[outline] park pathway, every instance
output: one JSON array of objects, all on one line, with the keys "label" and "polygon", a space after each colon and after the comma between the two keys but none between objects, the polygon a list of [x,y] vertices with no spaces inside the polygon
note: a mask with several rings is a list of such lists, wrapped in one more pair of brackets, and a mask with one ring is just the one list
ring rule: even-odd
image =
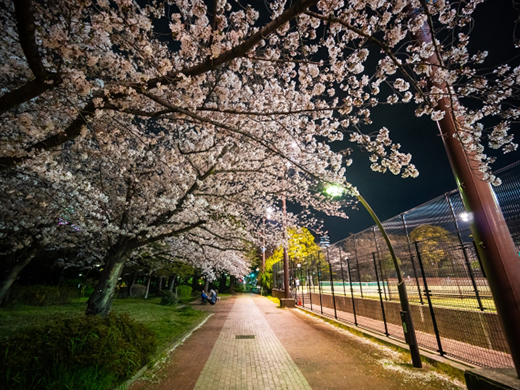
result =
[{"label": "park pathway", "polygon": [[195,386],[195,390],[212,389],[216,390],[239,389],[272,390],[277,389],[300,390],[307,390],[311,389],[301,372],[273,332],[266,319],[255,304],[251,295],[245,295],[236,300],[232,309],[208,360]]},{"label": "park pathway", "polygon": [[280,309],[268,299],[255,295],[243,294],[225,299],[213,306],[194,305],[197,309],[212,312],[213,316],[188,339],[172,353],[168,362],[149,380],[141,380],[131,385],[130,390],[302,390],[369,390],[373,389],[396,390],[405,388],[412,390],[461,390],[460,385],[434,372],[429,368],[418,370],[412,368],[403,359],[402,355],[387,348],[355,336],[296,309]]}]

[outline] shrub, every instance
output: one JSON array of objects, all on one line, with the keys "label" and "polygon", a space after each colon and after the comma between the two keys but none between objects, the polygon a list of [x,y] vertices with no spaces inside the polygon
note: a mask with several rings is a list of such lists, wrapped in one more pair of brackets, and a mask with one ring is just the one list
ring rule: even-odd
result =
[{"label": "shrub", "polygon": [[34,285],[32,286],[14,286],[11,292],[11,299],[14,303],[18,303],[33,306],[42,306],[68,304],[74,299],[78,297],[78,289],[70,286],[59,286]]},{"label": "shrub", "polygon": [[[72,380],[74,372],[86,372],[90,378],[94,373],[103,381],[107,381],[107,377],[115,377],[119,382],[130,377],[148,362],[156,347],[154,334],[146,327],[132,319],[127,315],[118,315],[112,314],[105,318],[96,316],[61,319],[56,319],[46,324],[24,330],[9,339],[0,341],[0,389],[23,389],[42,388],[43,383],[51,384],[56,381],[56,376],[62,376]],[[84,380],[84,375],[79,375],[78,379]],[[68,388],[80,389],[79,385]],[[60,370],[54,369],[60,366]],[[64,370],[70,373],[60,372]]]},{"label": "shrub", "polygon": [[173,305],[177,303],[178,301],[178,296],[174,292],[167,290],[163,290],[161,293],[161,299],[160,304],[163,305]]},{"label": "shrub", "polygon": [[131,288],[129,294],[130,297],[144,297],[146,290],[146,286],[144,285],[138,284],[134,284]]},{"label": "shrub", "polygon": [[181,298],[191,298],[192,288],[191,286],[182,285],[177,287],[177,293],[180,299]]}]

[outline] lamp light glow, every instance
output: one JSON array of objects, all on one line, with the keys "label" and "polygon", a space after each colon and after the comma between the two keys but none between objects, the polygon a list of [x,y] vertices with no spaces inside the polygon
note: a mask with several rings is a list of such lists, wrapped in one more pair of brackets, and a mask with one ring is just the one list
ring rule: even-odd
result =
[{"label": "lamp light glow", "polygon": [[328,185],[325,190],[325,191],[329,196],[333,197],[337,197],[342,195],[344,191],[343,188],[337,185]]}]

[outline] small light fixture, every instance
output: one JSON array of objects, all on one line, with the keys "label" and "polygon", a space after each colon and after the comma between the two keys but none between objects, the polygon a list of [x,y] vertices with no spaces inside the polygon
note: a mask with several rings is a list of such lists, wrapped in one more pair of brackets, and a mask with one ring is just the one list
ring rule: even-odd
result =
[{"label": "small light fixture", "polygon": [[470,222],[473,218],[473,214],[469,212],[463,212],[459,214],[459,218],[463,221],[466,222]]}]

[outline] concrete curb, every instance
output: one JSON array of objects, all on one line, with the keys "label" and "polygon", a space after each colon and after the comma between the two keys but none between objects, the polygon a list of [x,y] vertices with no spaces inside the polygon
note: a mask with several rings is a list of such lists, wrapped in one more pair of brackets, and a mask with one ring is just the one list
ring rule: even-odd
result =
[{"label": "concrete curb", "polygon": [[213,313],[211,313],[194,328],[184,333],[178,340],[174,342],[166,349],[159,353],[166,355],[160,359],[156,361],[151,365],[146,365],[141,368],[133,377],[129,379],[125,382],[114,389],[115,390],[123,390],[127,389],[130,385],[141,377],[147,370],[152,369],[158,367],[166,361],[171,353],[178,347],[184,343],[193,333],[204,325],[213,315]]}]

